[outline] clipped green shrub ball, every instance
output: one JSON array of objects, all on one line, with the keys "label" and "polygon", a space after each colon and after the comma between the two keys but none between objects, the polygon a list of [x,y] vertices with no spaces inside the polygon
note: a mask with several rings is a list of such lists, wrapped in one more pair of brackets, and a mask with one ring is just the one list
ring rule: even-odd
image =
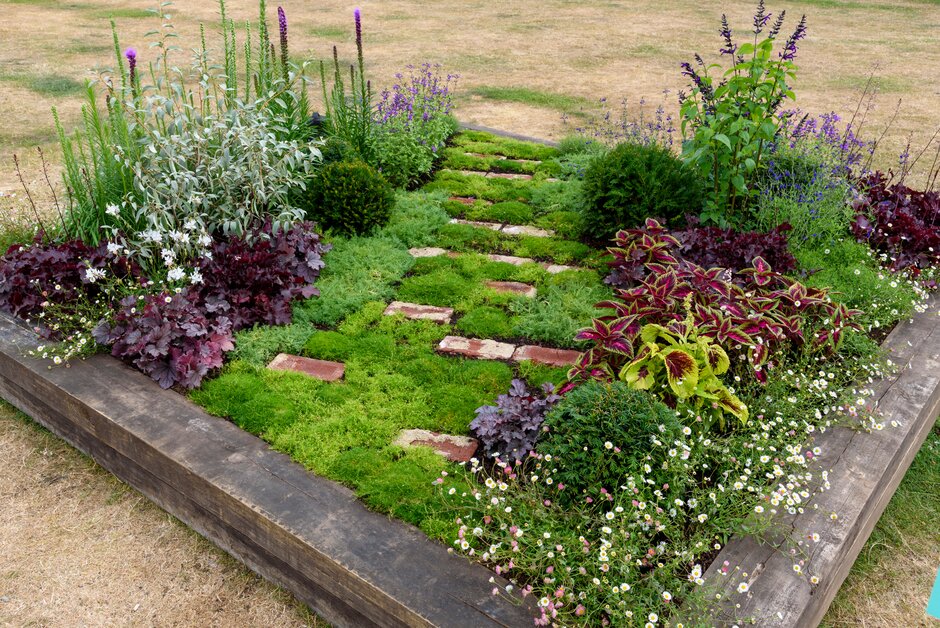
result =
[{"label": "clipped green shrub ball", "polygon": [[595,240],[610,240],[619,229],[640,227],[648,217],[656,218],[671,227],[682,227],[686,213],[697,214],[702,210],[704,195],[702,183],[698,175],[667,149],[654,145],[647,146],[625,143],[619,145],[607,154],[592,160],[585,173],[583,183],[585,235]]},{"label": "clipped green shrub ball", "polygon": [[366,163],[359,161],[340,161],[325,164],[308,186],[305,205],[301,205],[307,214],[325,228],[346,236],[365,234],[388,223],[395,200],[394,189],[382,175]]},{"label": "clipped green shrub ball", "polygon": [[[667,456],[664,447],[671,447],[673,440],[681,435],[682,426],[674,411],[645,391],[634,390],[622,382],[606,383],[593,380],[580,385],[567,393],[561,401],[547,413],[543,425],[544,433],[537,449],[540,454],[550,454],[557,467],[552,476],[556,484],[565,485],[558,497],[565,503],[583,503],[588,496],[596,501],[602,497],[601,489],[615,493],[630,475],[654,478],[659,484],[682,482],[663,471],[663,461]],[[654,445],[654,438],[665,445],[658,447]],[[644,465],[649,465],[651,471],[646,473]]]}]

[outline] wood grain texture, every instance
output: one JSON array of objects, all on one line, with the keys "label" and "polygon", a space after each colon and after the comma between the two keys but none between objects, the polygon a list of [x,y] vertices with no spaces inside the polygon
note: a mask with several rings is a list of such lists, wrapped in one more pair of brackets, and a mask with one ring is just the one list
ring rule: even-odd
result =
[{"label": "wood grain texture", "polygon": [[312,474],[229,422],[209,415],[182,396],[161,389],[146,376],[103,354],[64,368],[47,369],[46,364],[24,356],[36,344],[34,335],[0,314],[0,395],[260,574],[287,589],[336,626],[529,626],[535,613],[531,606],[513,604],[491,594],[493,573],[451,553],[415,528],[367,510],[348,489]]},{"label": "wood grain texture", "polygon": [[[831,429],[818,436],[815,443],[823,450],[815,468],[828,470],[832,488],[814,497],[801,515],[781,517],[777,532],[759,539],[752,537],[736,538],[727,544],[704,575],[710,586],[717,586],[727,602],[727,614],[718,621],[725,625],[750,616],[762,627],[817,627],[940,413],[940,318],[933,298],[928,311],[898,325],[882,345],[898,368],[894,374],[874,386],[878,408],[884,419],[885,430],[868,433],[842,428]],[[792,567],[799,559],[805,560],[804,574],[797,574]],[[751,586],[746,594],[737,594],[736,587],[744,580]],[[717,573],[727,560],[730,578]],[[817,543],[808,538],[814,533],[821,535]],[[809,580],[813,575],[820,579],[814,586]],[[898,421],[899,427],[891,427],[891,421]]]}]

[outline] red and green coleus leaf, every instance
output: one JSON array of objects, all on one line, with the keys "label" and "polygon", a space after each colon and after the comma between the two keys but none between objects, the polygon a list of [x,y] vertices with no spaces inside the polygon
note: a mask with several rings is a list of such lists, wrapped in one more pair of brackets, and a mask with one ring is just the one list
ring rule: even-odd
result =
[{"label": "red and green coleus leaf", "polygon": [[666,348],[656,357],[663,362],[669,385],[675,396],[683,400],[694,394],[699,380],[699,367],[694,356],[689,352],[687,347],[671,346]]},{"label": "red and green coleus leaf", "polygon": [[700,343],[705,354],[709,365],[715,375],[721,375],[726,372],[730,367],[730,360],[724,349],[717,344],[700,339]]}]

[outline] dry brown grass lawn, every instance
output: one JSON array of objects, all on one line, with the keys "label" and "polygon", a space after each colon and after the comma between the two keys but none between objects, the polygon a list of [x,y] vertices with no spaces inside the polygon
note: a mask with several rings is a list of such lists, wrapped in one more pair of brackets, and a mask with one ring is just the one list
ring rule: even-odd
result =
[{"label": "dry brown grass lawn", "polygon": [[0,408],[0,626],[182,626],[219,627],[326,626],[286,593],[265,582],[63,442],[2,404]]},{"label": "dry brown grass lawn", "polygon": [[[286,626],[316,623],[286,595],[259,581],[138,495],[52,437],[15,419],[0,407],[0,625],[113,625]],[[405,64],[433,61],[461,74],[459,118],[533,136],[557,138],[565,134],[560,109],[471,95],[480,87],[520,87],[595,101],[602,97],[675,106],[675,92],[684,86],[677,65],[698,50],[708,59],[716,57],[718,19],[724,10],[735,27],[746,27],[753,8],[752,0],[592,2],[581,0],[441,0],[431,3],[414,0],[362,1],[368,71],[376,86],[386,85]],[[772,10],[786,9],[793,19],[806,12],[810,31],[799,56],[798,106],[816,113],[834,110],[850,117],[869,72],[873,72],[881,92],[863,130],[880,135],[902,99],[901,111],[882,144],[877,164],[888,168],[909,140],[921,146],[940,122],[940,41],[940,0],[791,0],[769,3]],[[124,46],[136,46],[145,64],[150,54],[144,34],[159,24],[142,11],[156,2],[145,0],[0,0],[0,193],[19,192],[11,161],[12,153],[20,153],[28,180],[40,181],[36,145],[56,155],[50,107],[57,106],[67,127],[78,123],[82,81],[113,62],[108,17],[114,14]],[[888,554],[885,567],[854,583],[831,619],[836,626],[916,625],[911,616],[937,561],[913,562],[923,548],[911,546],[910,552]],[[290,20],[292,49],[297,57],[325,59],[336,42],[345,58],[353,57],[351,2],[328,0],[313,3],[283,0]],[[214,2],[180,1],[170,9],[184,49],[195,45],[200,20],[215,30],[218,9]],[[229,14],[237,20],[256,19],[256,0],[229,0]],[[22,202],[0,198],[3,219]]]},{"label": "dry brown grass lawn", "polygon": [[[432,3],[409,0],[363,2],[368,72],[377,86],[386,85],[405,64],[433,60],[462,75],[460,118],[535,136],[558,137],[565,132],[558,110],[467,96],[479,86],[520,87],[595,100],[601,97],[661,103],[663,90],[670,90],[665,103],[674,109],[676,91],[685,86],[677,66],[698,50],[710,61],[718,55],[717,25],[721,12],[727,12],[733,25],[745,29],[754,6],[752,0],[715,3],[642,0],[626,3],[567,0],[485,2],[481,0],[442,0]],[[836,111],[850,117],[870,71],[882,90],[863,130],[877,136],[892,117],[897,99],[903,99],[901,111],[883,143],[878,164],[889,167],[909,140],[922,145],[940,122],[938,103],[940,54],[936,33],[940,25],[940,4],[935,0],[787,0],[769,3],[772,10],[786,9],[793,25],[802,12],[808,15],[809,35],[801,50],[797,105],[812,112]],[[57,78],[75,81],[95,76],[95,69],[112,63],[108,15],[115,15],[123,45],[138,47],[145,63],[149,52],[144,33],[158,25],[156,18],[144,16],[150,0],[84,0],[80,2],[55,2],[51,0],[0,0],[0,189],[16,187],[8,164],[11,153],[52,142],[50,106],[58,105],[67,124],[77,122],[79,94]],[[345,58],[353,57],[351,2],[331,0],[313,3],[285,0],[294,55],[314,59],[327,58],[335,42]],[[200,20],[215,29],[218,8],[214,2],[179,1],[170,9],[184,49],[195,45]],[[228,13],[238,21],[256,18],[256,0],[229,0]]]}]

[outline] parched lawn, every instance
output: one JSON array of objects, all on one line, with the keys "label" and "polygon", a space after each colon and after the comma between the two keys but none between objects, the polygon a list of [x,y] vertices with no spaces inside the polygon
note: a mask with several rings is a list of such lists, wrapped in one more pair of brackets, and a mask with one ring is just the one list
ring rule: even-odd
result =
[{"label": "parched lawn", "polygon": [[[568,112],[574,125],[585,122],[580,112],[596,112],[598,99],[605,96],[614,104],[627,97],[635,108],[644,99],[647,116],[661,102],[674,113],[677,91],[685,86],[678,67],[697,50],[708,60],[718,55],[719,42],[715,27],[722,12],[728,13],[732,26],[749,24],[754,1],[711,3],[677,0],[666,4],[649,0],[626,3],[588,3],[571,0],[523,1],[500,4],[442,0],[431,5],[415,0],[367,4],[363,13],[368,70],[374,86],[387,86],[405,65],[428,61],[460,74],[460,118],[537,137],[556,138],[566,133],[561,114]],[[769,11],[785,9],[793,21],[806,12],[810,32],[800,51],[797,105],[813,112],[836,111],[850,117],[871,72],[881,93],[863,128],[876,137],[891,119],[898,99],[904,100],[896,121],[884,140],[879,162],[885,168],[895,161],[911,135],[915,146],[923,145],[940,122],[936,107],[936,70],[940,62],[935,33],[940,24],[940,5],[934,0],[784,0],[768,3]],[[148,0],[88,0],[80,3],[43,0],[0,0],[0,105],[5,113],[0,133],[0,162],[7,164],[13,151],[21,152],[26,166],[34,167],[38,161],[28,147],[52,145],[50,106],[57,105],[67,126],[78,121],[80,99],[74,96],[82,80],[97,75],[91,69],[111,61],[108,15],[117,21],[124,45],[141,50],[143,64],[149,62],[145,34],[157,25]],[[288,0],[282,3],[290,21],[291,47],[313,61],[330,57],[332,44],[339,45],[341,60],[354,57],[352,4],[331,0],[311,4]],[[180,2],[170,8],[181,41],[197,41],[200,20],[215,29],[218,8],[215,2]],[[229,0],[227,13],[238,22],[257,19],[254,0]],[[0,190],[13,190],[17,183],[10,167],[0,169]]]}]

